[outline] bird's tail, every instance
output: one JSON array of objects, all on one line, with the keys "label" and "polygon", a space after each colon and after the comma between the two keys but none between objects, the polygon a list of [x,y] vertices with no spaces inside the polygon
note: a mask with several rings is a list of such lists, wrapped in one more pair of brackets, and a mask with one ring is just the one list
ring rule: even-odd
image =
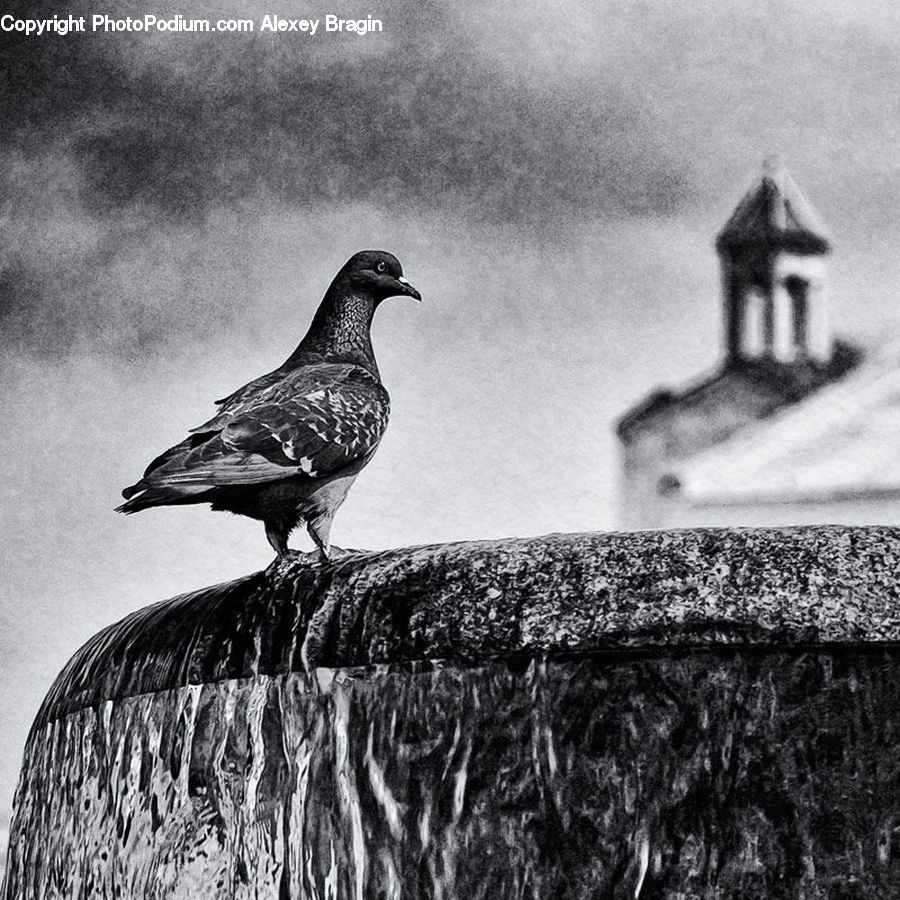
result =
[{"label": "bird's tail", "polygon": [[132,485],[124,488],[121,493],[123,497],[127,500],[137,494],[142,493],[146,490],[147,486],[142,480]]},{"label": "bird's tail", "polygon": [[115,508],[116,512],[127,514],[131,514],[154,505],[158,502],[153,500],[148,494],[152,494],[147,488],[139,483],[123,489],[122,496],[126,499],[125,503]]},{"label": "bird's tail", "polygon": [[171,487],[152,486],[139,482],[121,491],[127,501],[114,509],[117,513],[132,514],[154,506],[187,504],[201,502],[199,495],[207,492],[207,486]]}]

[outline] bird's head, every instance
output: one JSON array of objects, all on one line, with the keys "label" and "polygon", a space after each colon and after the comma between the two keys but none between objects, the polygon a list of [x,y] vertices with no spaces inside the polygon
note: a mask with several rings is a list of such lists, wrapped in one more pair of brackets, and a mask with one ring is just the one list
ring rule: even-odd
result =
[{"label": "bird's head", "polygon": [[398,259],[387,251],[361,251],[350,258],[343,268],[342,273],[354,286],[364,289],[372,295],[377,303],[391,296],[409,296],[421,302],[421,295],[403,276],[402,268]]}]

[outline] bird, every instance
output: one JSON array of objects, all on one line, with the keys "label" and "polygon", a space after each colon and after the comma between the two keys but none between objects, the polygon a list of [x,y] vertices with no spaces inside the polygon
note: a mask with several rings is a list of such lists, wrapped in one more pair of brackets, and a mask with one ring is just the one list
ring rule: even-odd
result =
[{"label": "bird", "polygon": [[150,462],[140,480],[121,491],[126,502],[115,510],[127,514],[158,506],[210,503],[213,510],[223,510],[261,520],[277,561],[289,554],[288,537],[303,522],[324,564],[330,558],[330,533],[333,519],[355,478],[373,457],[389,420],[390,398],[382,383],[372,346],[370,328],[375,310],[387,297],[406,296],[422,301],[420,293],[405,279],[399,259],[385,251],[362,251],[352,256],[333,278],[300,344],[278,368],[253,380],[217,402],[218,413]]}]

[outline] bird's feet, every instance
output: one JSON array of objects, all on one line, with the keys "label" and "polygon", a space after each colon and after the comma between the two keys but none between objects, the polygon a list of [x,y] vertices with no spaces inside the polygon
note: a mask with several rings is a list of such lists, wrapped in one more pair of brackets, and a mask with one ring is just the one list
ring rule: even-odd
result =
[{"label": "bird's feet", "polygon": [[324,567],[334,564],[339,561],[353,556],[363,552],[358,550],[341,548],[334,545],[331,545],[326,549],[320,547],[315,551],[307,553],[296,553],[296,556],[304,559],[306,564],[315,567],[319,566]]},{"label": "bird's feet", "polygon": [[364,552],[356,549],[346,549],[331,545],[327,552],[320,547],[313,551],[305,552],[297,550],[287,549],[276,556],[268,568],[273,571],[285,566],[300,565],[307,568],[323,568],[333,564],[337,561]]},{"label": "bird's feet", "polygon": [[321,555],[318,551],[305,552],[288,548],[285,552],[277,554],[267,568],[267,571],[277,572],[278,570],[285,569],[289,567],[300,566],[307,568],[312,568],[319,567],[324,564]]}]

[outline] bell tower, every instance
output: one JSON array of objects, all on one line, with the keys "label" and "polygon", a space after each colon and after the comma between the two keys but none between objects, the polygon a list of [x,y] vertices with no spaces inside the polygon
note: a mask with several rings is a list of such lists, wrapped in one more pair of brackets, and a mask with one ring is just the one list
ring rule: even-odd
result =
[{"label": "bell tower", "polygon": [[830,244],[825,231],[778,157],[770,157],[716,239],[716,246],[721,262],[724,304],[727,364],[761,361],[789,364],[827,365],[833,357],[833,342],[828,319],[826,265]]}]

